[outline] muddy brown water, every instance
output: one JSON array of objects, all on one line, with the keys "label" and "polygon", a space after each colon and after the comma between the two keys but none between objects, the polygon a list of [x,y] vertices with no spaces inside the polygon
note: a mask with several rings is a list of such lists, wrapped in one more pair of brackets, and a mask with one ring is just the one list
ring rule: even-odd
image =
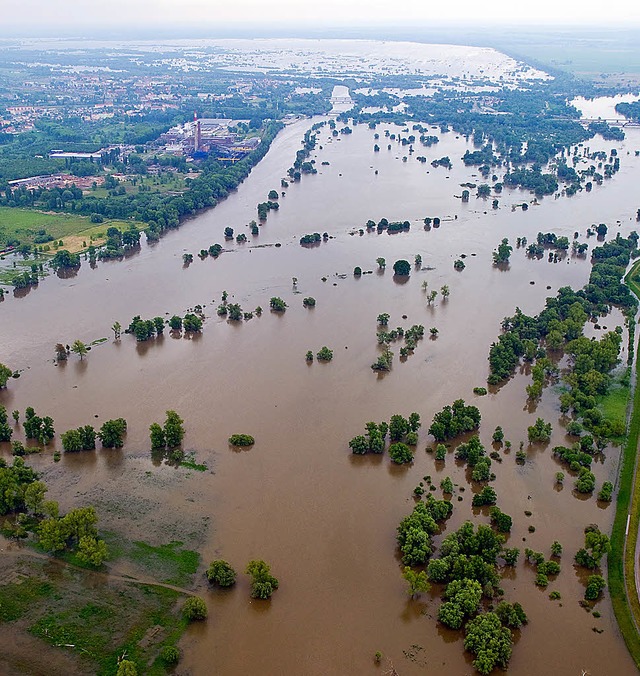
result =
[{"label": "muddy brown water", "polygon": [[[483,417],[480,435],[488,447],[494,427],[501,424],[514,449],[493,466],[499,506],[515,518],[508,546],[530,547],[548,554],[553,539],[563,543],[562,572],[546,591],[534,587],[535,571],[522,561],[503,580],[507,600],[522,602],[531,622],[516,638],[510,673],[624,674],[636,671],[616,627],[608,597],[598,603],[599,620],[578,606],[585,584],[571,562],[589,522],[609,531],[615,508],[573,495],[573,477],[554,460],[549,449],[565,440],[556,393],[551,386],[533,410],[525,404],[526,369],[487,397],[476,397],[471,390],[486,383],[488,347],[498,334],[500,320],[517,306],[530,313],[541,311],[545,297],[564,285],[583,286],[591,269],[588,261],[569,256],[562,262],[530,261],[515,247],[508,270],[493,268],[490,254],[502,237],[534,239],[540,229],[570,236],[602,221],[626,236],[636,225],[639,130],[628,130],[625,143],[590,143],[591,148],[620,148],[621,171],[603,186],[571,198],[545,198],[524,213],[509,206],[532,198],[521,191],[506,191],[498,211],[474,196],[466,206],[453,197],[467,180],[482,182],[458,160],[470,144],[449,132],[434,149],[415,149],[430,160],[448,154],[455,164],[451,172],[401,158],[407,151],[381,136],[381,152],[373,154],[373,132],[361,125],[338,141],[322,129],[315,156],[319,173],[289,187],[257,237],[216,259],[198,260],[184,269],[181,256],[221,241],[225,225],[241,232],[271,188],[277,189],[311,121],[289,125],[235,195],[125,261],[83,267],[73,279],[49,278],[21,299],[7,298],[0,306],[0,360],[23,372],[0,396],[8,411],[30,405],[55,419],[57,431],[122,415],[130,424],[125,449],[66,456],[54,466],[51,449],[29,461],[44,472],[51,494],[65,509],[108,496],[111,506],[122,496],[122,509],[104,514],[104,525],[130,538],[179,539],[181,523],[186,541],[197,541],[204,563],[221,556],[241,570],[252,557],[268,560],[281,585],[270,602],[251,601],[245,575],[229,593],[200,589],[210,608],[209,621],[186,632],[180,674],[353,674],[388,670],[387,657],[401,674],[465,674],[474,672],[460,635],[437,626],[440,588],[413,601],[407,596],[395,547],[395,526],[413,507],[412,489],[428,474],[437,486],[446,475],[467,490],[454,492],[454,512],[445,533],[469,519],[488,523],[487,512],[471,508],[472,487],[450,453],[442,469],[424,449],[433,442],[423,428],[412,466],[393,467],[387,457],[352,457],[346,444],[369,421],[418,410],[427,429],[434,412],[460,396],[480,407]],[[132,317],[180,313],[198,303],[205,305],[206,321],[203,334],[190,340],[169,335],[140,345],[127,335],[115,344],[109,328],[116,319],[126,326]],[[186,420],[185,446],[211,469],[204,473],[153,465],[149,454],[148,425],[174,407]],[[396,355],[391,373],[379,377],[369,367],[377,356],[376,315],[390,312],[390,326],[437,326],[438,340],[424,339],[405,363]],[[515,465],[515,452],[537,415],[554,423],[551,444],[529,448],[526,466]],[[218,318],[214,311],[224,289],[246,310],[265,307],[264,316],[237,325]],[[109,337],[83,360],[53,365],[53,344]],[[381,218],[412,221],[410,233],[350,235],[352,229]],[[405,284],[393,278],[391,264],[419,253],[427,270],[414,270]],[[611,448],[595,467],[598,485],[616,476],[620,450]],[[312,231],[327,232],[335,238],[314,248],[300,248],[298,237]],[[255,435],[255,447],[237,452],[225,441],[235,431]],[[431,290],[449,284],[451,297],[428,306],[421,285],[426,280]],[[334,350],[333,362],[306,364],[304,355],[326,345]],[[267,301],[278,294],[290,305],[284,316],[270,313]],[[441,228],[423,231],[424,216],[443,218]],[[456,273],[452,262],[464,252],[466,269]],[[561,491],[553,485],[558,470],[568,475]],[[307,294],[318,299],[314,310],[301,307]],[[387,258],[387,271],[376,272],[376,257]],[[356,264],[374,273],[352,277]],[[385,655],[381,668],[373,664],[376,650]],[[599,323],[612,329],[619,313]],[[561,592],[561,602],[547,599],[554,588]]]}]

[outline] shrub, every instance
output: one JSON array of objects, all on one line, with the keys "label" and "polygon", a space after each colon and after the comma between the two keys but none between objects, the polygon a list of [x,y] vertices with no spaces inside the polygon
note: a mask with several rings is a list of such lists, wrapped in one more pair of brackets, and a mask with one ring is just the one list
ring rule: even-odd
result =
[{"label": "shrub", "polygon": [[547,423],[541,418],[537,418],[536,423],[532,426],[528,426],[528,438],[530,442],[548,442],[551,436],[552,431],[552,427],[551,423]]},{"label": "shrub", "polygon": [[403,464],[411,462],[413,459],[413,454],[408,445],[398,441],[397,443],[391,444],[389,448],[389,455],[392,461],[397,464]]},{"label": "shrub", "polygon": [[233,434],[228,438],[229,443],[234,446],[250,446],[255,443],[255,439],[251,435],[243,434]]},{"label": "shrub", "polygon": [[398,276],[410,276],[411,266],[407,260],[401,259],[395,262],[393,266],[394,274]]},{"label": "shrub", "polygon": [[490,515],[491,523],[496,526],[496,527],[499,532],[506,533],[511,531],[512,523],[512,518],[508,515],[503,512],[497,507],[492,507],[490,511]]},{"label": "shrub", "polygon": [[480,424],[481,416],[477,407],[473,406],[466,406],[464,400],[458,398],[452,405],[443,407],[443,410],[435,414],[431,425],[428,431],[432,434],[437,441],[443,441],[454,437],[465,432],[474,430],[478,428]]},{"label": "shrub", "polygon": [[206,572],[206,577],[211,584],[216,584],[222,587],[230,587],[236,582],[236,573],[229,563],[223,560],[214,560],[210,565]]},{"label": "shrub", "polygon": [[369,452],[370,448],[369,440],[363,435],[358,435],[349,441],[349,446],[354,454],[365,454]]},{"label": "shrub", "polygon": [[173,665],[177,664],[180,658],[180,652],[178,648],[174,646],[164,646],[160,653],[160,657],[163,662],[167,665]]},{"label": "shrub", "polygon": [[474,507],[478,506],[489,505],[495,505],[497,500],[497,496],[495,490],[490,486],[484,486],[482,490],[478,493],[473,496],[472,503]]},{"label": "shrub", "polygon": [[103,424],[98,435],[101,440],[103,448],[121,448],[124,442],[123,437],[127,428],[126,420],[119,418],[107,421]]},{"label": "shrub", "polygon": [[415,431],[411,431],[407,433],[405,440],[408,445],[413,446],[417,445],[418,441],[418,435]]},{"label": "shrub", "polygon": [[519,557],[520,552],[518,548],[507,548],[503,550],[502,555],[505,561],[506,565],[511,566],[515,566]]},{"label": "shrub", "polygon": [[602,576],[598,575],[593,575],[588,578],[587,585],[584,596],[585,600],[597,600],[606,586],[606,582]]},{"label": "shrub", "polygon": [[182,611],[184,618],[190,622],[193,621],[201,621],[207,619],[208,611],[205,601],[201,597],[191,596],[185,602]]},{"label": "shrub", "polygon": [[121,659],[118,663],[118,668],[115,676],[138,676],[137,668],[134,662],[130,660],[125,659]]},{"label": "shrub", "polygon": [[604,482],[600,491],[598,494],[598,500],[609,502],[612,500],[613,483],[606,481],[608,482]]},{"label": "shrub", "polygon": [[319,361],[331,361],[333,357],[333,351],[324,345],[318,352],[316,356]]},{"label": "shrub", "polygon": [[279,312],[283,312],[286,310],[287,306],[286,302],[282,299],[278,297],[272,297],[270,300],[270,308],[275,311]]},{"label": "shrub", "polygon": [[595,487],[595,476],[587,467],[582,467],[578,478],[576,481],[575,486],[576,490],[580,493],[592,493]]},{"label": "shrub", "polygon": [[453,483],[450,477],[445,477],[442,481],[440,485],[441,488],[443,492],[443,494],[452,494],[453,492]]},{"label": "shrub", "polygon": [[264,600],[269,599],[273,592],[278,589],[279,583],[277,579],[270,574],[270,568],[268,564],[262,560],[251,560],[247,566],[245,572],[252,577],[251,590],[251,597]]}]

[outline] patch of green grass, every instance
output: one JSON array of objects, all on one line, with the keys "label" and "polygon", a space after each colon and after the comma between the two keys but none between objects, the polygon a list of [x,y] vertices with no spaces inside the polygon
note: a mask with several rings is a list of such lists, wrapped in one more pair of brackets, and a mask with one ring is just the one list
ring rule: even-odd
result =
[{"label": "patch of green grass", "polygon": [[118,615],[117,610],[105,604],[90,602],[83,605],[73,604],[62,610],[47,613],[31,626],[29,631],[36,636],[55,646],[73,646],[76,652],[90,657],[100,662],[106,653],[110,652],[112,637],[113,627]]},{"label": "patch of green grass", "polygon": [[[72,250],[80,250],[81,246],[77,246],[75,240],[79,239],[86,241],[87,247],[91,242],[91,238],[102,241],[108,227],[113,226],[126,229],[129,224],[123,221],[106,221],[97,225],[90,222],[89,217],[64,213],[49,213],[31,209],[0,207],[0,251],[3,247],[4,242],[16,239],[23,243],[34,244],[34,237],[43,229],[55,240],[41,245],[50,247],[49,254],[53,255],[56,251],[53,242],[63,240],[63,247]],[[66,242],[64,238],[70,238],[70,243]]]},{"label": "patch of green grass", "polygon": [[[126,194],[137,194],[140,190],[140,186],[143,186],[145,191],[151,193],[185,192],[187,188],[184,178],[193,178],[193,175],[170,174],[168,173],[163,176],[141,176],[137,177],[134,184],[133,180],[129,181],[121,181],[119,187],[124,187]],[[103,187],[99,187],[95,190],[91,190],[86,194],[99,199],[103,199],[109,197],[110,190]]]},{"label": "patch of green grass", "polygon": [[[618,624],[628,649],[638,668],[640,668],[640,635],[637,630],[640,625],[640,604],[635,583],[635,550],[640,519],[640,496],[639,485],[640,477],[635,476],[635,491],[634,487],[634,476],[636,472],[636,457],[640,432],[640,385],[636,383],[633,400],[633,408],[626,443],[624,444],[618,483],[618,492],[615,517],[611,535],[611,551],[608,556],[608,581],[611,600]],[[638,269],[639,263],[636,263],[625,279],[635,294],[639,289],[630,283],[634,270]],[[640,361],[636,360],[636,377],[640,376]],[[625,534],[628,528],[629,536],[625,547]],[[627,527],[627,517],[630,521]]]},{"label": "patch of green grass", "polygon": [[[72,234],[95,227],[87,217],[76,215],[60,213],[47,213],[37,210],[6,207],[0,207],[0,231],[5,237],[10,236],[16,237],[22,241],[31,242],[33,237],[39,230],[43,229],[54,238],[58,240]],[[105,229],[104,223],[101,228]],[[50,246],[54,243],[50,242]]]},{"label": "patch of green grass", "polygon": [[29,577],[21,582],[4,585],[0,586],[0,622],[10,622],[21,618],[25,613],[31,609],[36,602],[42,599],[50,597],[55,593],[55,589],[52,584],[36,577]]},{"label": "patch of green grass", "polygon": [[25,259],[20,256],[11,256],[10,258],[0,262],[0,284],[5,285],[12,285],[14,278],[26,271],[31,273],[31,267],[35,262],[36,266],[43,262],[44,269],[44,273],[38,272],[40,280],[49,274],[49,269],[47,264],[48,260],[43,257],[36,259],[31,258]]},{"label": "patch of green grass", "polygon": [[197,572],[200,561],[200,556],[198,552],[192,550],[182,549],[183,542],[175,541],[165,545],[153,546],[143,541],[136,541],[126,550],[125,557],[140,565],[146,573],[163,582],[183,586],[190,584],[193,576]]},{"label": "patch of green grass", "polygon": [[532,60],[537,64],[546,65],[573,73],[640,73],[640,58],[636,50],[637,38],[633,30],[600,30],[597,34],[579,29],[565,30],[548,30],[542,31],[536,28],[529,28],[498,35],[485,34],[485,42],[509,54],[528,61]]},{"label": "patch of green grass", "polygon": [[195,453],[189,453],[179,462],[180,466],[186,468],[191,469],[202,472],[206,471],[208,468],[206,464],[199,464],[195,462]]},{"label": "patch of green grass", "polygon": [[[78,568],[89,570],[104,570],[104,565],[97,568],[93,564],[84,561],[79,558],[76,551],[68,550],[64,550],[52,553],[41,546],[38,540],[30,538],[25,541],[25,545],[42,554],[49,556],[54,559],[58,559]],[[108,549],[108,561],[113,557],[110,549]]]},{"label": "patch of green grass", "polygon": [[[162,647],[167,644],[175,644],[186,627],[186,622],[177,611],[177,603],[182,594],[169,589],[131,584],[117,589],[106,587],[90,594],[90,601],[85,594],[66,595],[53,607],[44,608],[44,613],[30,626],[29,631],[53,646],[62,647],[93,662],[95,666],[91,671],[99,676],[112,676],[116,674],[119,657],[126,653],[128,659],[136,663],[140,674],[159,676],[167,672],[158,656]],[[154,663],[151,668],[146,667],[150,662]]]},{"label": "patch of green grass", "polygon": [[636,297],[640,298],[640,260],[637,260],[627,274],[625,276],[625,282],[636,296]]},{"label": "patch of green grass", "polygon": [[[630,387],[628,374],[626,374],[611,385],[606,395],[600,398],[598,402],[598,407],[603,414],[605,419],[613,423],[617,423],[623,427],[625,426],[630,393]],[[622,441],[624,437],[620,437],[617,441]]]}]

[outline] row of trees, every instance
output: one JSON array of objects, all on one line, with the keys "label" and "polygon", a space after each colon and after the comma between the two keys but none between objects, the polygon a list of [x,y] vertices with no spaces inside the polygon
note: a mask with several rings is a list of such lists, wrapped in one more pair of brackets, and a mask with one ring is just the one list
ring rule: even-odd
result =
[{"label": "row of trees", "polygon": [[[544,346],[552,350],[564,349],[571,357],[569,374],[564,378],[571,389],[560,396],[561,409],[565,412],[572,410],[583,419],[585,427],[600,437],[608,438],[622,433],[615,423],[605,420],[596,407],[596,397],[606,393],[611,381],[610,372],[617,362],[621,341],[621,328],[604,334],[600,340],[588,340],[582,334],[584,325],[589,318],[608,313],[609,305],[618,305],[630,316],[638,304],[626,285],[621,282],[632,252],[636,250],[637,236],[633,233],[627,240],[619,237],[593,250],[593,265],[588,284],[577,293],[568,287],[561,288],[555,298],[548,298],[545,309],[537,316],[529,317],[517,309],[514,316],[506,318],[502,324],[503,332],[496,343],[492,344],[489,355],[490,373],[489,384],[497,384],[510,375],[521,358],[531,362],[538,360],[533,370],[534,383],[528,389],[529,397],[536,398],[540,396],[544,382],[544,372],[549,372]],[[542,234],[543,243],[549,238]]]},{"label": "row of trees", "polygon": [[[138,342],[143,342],[163,334],[165,327],[165,320],[161,317],[156,317],[150,320],[144,320],[137,314],[131,321],[125,332],[134,335]],[[177,315],[172,316],[168,323],[171,330],[175,331],[198,332],[202,330],[203,322],[202,318],[197,314],[193,313],[186,313],[183,319]]]},{"label": "row of trees", "polygon": [[[278,579],[271,574],[270,567],[264,560],[252,560],[246,566],[245,573],[251,577],[251,598],[266,600],[270,598],[274,591],[278,589],[279,583]],[[214,560],[210,565],[206,572],[206,576],[210,584],[224,588],[228,588],[234,585],[236,581],[236,572],[228,562],[223,560]]]},{"label": "row of trees", "polygon": [[0,515],[15,514],[17,520],[5,524],[6,531],[15,537],[22,538],[28,537],[30,532],[34,534],[40,545],[47,551],[54,553],[65,551],[74,552],[81,562],[99,567],[107,557],[106,543],[98,537],[96,525],[98,518],[94,508],[90,506],[71,510],[65,515],[60,516],[58,502],[46,500],[47,487],[34,470],[25,464],[23,458],[15,457],[12,465],[8,466],[4,459],[0,459]]},{"label": "row of trees", "polygon": [[392,416],[389,425],[384,421],[380,423],[371,422],[365,423],[366,435],[358,435],[349,442],[349,446],[354,454],[362,455],[370,452],[380,454],[385,451],[385,442],[388,432],[391,443],[388,450],[391,460],[397,464],[404,464],[413,461],[413,452],[409,446],[415,447],[418,441],[418,430],[421,425],[419,413],[413,412],[407,419],[398,414]]},{"label": "row of trees", "polygon": [[0,389],[5,388],[7,384],[9,378],[13,376],[13,371],[3,363],[0,363]]},{"label": "row of trees", "polygon": [[[124,444],[124,439],[127,429],[127,423],[124,417],[105,421],[97,432],[90,424],[66,431],[60,435],[64,452],[75,452],[95,450],[96,446],[96,439],[100,440],[103,448],[122,448]],[[27,438],[36,438],[44,445],[54,437],[53,419],[47,417],[41,418],[35,414],[31,415],[33,408],[28,408],[24,425]],[[43,430],[47,430],[46,441],[42,441],[45,436]],[[35,433],[41,436],[31,436]]]},{"label": "row of trees", "polygon": [[[164,230],[178,227],[185,218],[202,209],[213,206],[226,197],[247,177],[251,170],[267,152],[273,139],[282,126],[281,122],[267,122],[264,126],[259,146],[240,161],[229,164],[211,157],[201,162],[199,176],[188,181],[187,190],[181,194],[154,192],[131,192],[112,190],[108,196],[84,195],[79,191],[72,193],[69,199],[62,200],[58,194],[50,191],[40,191],[37,195],[37,200],[28,205],[56,211],[72,211],[77,214],[89,216],[96,214],[105,219],[132,220],[145,224],[147,239],[156,241]],[[102,257],[122,256],[125,244],[121,242],[114,241],[103,249]],[[8,206],[25,206],[13,199],[12,195],[0,201]]]},{"label": "row of trees", "polygon": [[152,453],[163,455],[168,452],[171,460],[181,460],[183,456],[182,452],[179,448],[184,437],[185,432],[183,419],[173,410],[167,410],[164,425],[155,422],[150,425],[150,440]]}]

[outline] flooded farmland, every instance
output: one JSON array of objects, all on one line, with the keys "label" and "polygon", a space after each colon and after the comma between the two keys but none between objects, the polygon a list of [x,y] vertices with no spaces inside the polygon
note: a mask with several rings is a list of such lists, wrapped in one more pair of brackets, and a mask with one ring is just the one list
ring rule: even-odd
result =
[{"label": "flooded farmland", "polygon": [[[461,634],[436,623],[440,588],[413,600],[407,595],[395,544],[395,527],[414,507],[413,488],[428,474],[437,487],[446,475],[456,484],[453,512],[444,535],[469,519],[488,524],[487,510],[471,507],[472,487],[451,449],[442,468],[424,448],[434,446],[426,431],[435,412],[459,397],[481,408],[480,438],[488,449],[495,426],[501,424],[514,449],[493,466],[499,506],[515,520],[507,545],[547,552],[554,539],[563,544],[562,572],[547,591],[534,586],[535,568],[522,561],[502,578],[506,600],[522,603],[530,622],[516,638],[509,673],[625,674],[634,672],[605,593],[597,619],[580,607],[585,579],[571,563],[588,523],[609,531],[615,507],[575,497],[570,476],[560,490],[553,479],[560,467],[550,448],[565,443],[556,387],[550,386],[533,409],[526,402],[527,369],[484,398],[473,395],[473,387],[486,385],[488,348],[498,335],[501,320],[518,308],[535,315],[560,286],[581,287],[589,278],[590,260],[569,255],[556,264],[528,259],[514,240],[548,231],[596,244],[584,234],[593,223],[608,223],[610,237],[635,229],[640,131],[629,128],[625,142],[590,141],[591,150],[618,148],[621,171],[590,193],[540,200],[526,211],[510,207],[533,200],[527,192],[504,190],[497,211],[483,198],[461,203],[461,183],[483,181],[459,160],[471,143],[449,131],[435,147],[417,151],[429,160],[424,165],[382,134],[402,127],[379,125],[381,151],[373,153],[374,131],[358,124],[351,134],[335,137],[323,126],[312,154],[318,173],[291,184],[254,239],[246,227],[270,189],[278,189],[312,119],[289,125],[234,195],[124,261],[88,266],[69,279],[49,278],[21,298],[6,298],[0,305],[2,361],[23,372],[0,396],[7,410],[31,407],[54,418],[57,432],[122,416],[130,423],[124,450],[65,455],[54,465],[53,446],[28,461],[42,473],[63,510],[75,504],[96,503],[103,528],[125,535],[196,543],[204,563],[223,557],[239,570],[253,557],[267,560],[281,585],[270,602],[251,601],[245,579],[227,592],[201,590],[209,605],[209,621],[186,632],[179,674],[326,674],[377,673],[372,655],[379,650],[401,674],[465,674],[474,671]],[[368,422],[416,411],[424,423],[413,464],[397,467],[385,456],[352,456],[347,444]],[[170,316],[200,303],[207,317],[202,335],[189,339],[170,335],[137,345],[132,335],[113,342],[110,327],[116,319],[126,326],[133,316]],[[171,407],[183,415],[187,432],[184,445],[209,471],[199,472],[152,463],[147,428]],[[405,362],[396,357],[390,374],[378,375],[369,368],[377,357],[376,316],[388,312],[391,326],[438,327],[438,339],[425,338]],[[224,290],[247,311],[262,305],[263,315],[241,323],[218,318],[215,311]],[[84,359],[54,365],[54,344],[102,339]],[[222,239],[227,225],[249,236],[246,244],[231,243],[218,260],[198,260],[197,252]],[[528,447],[526,429],[539,416],[553,423],[554,433],[549,445]],[[368,219],[411,222],[410,232],[358,234]],[[598,485],[616,477],[619,450],[611,447],[594,467]],[[421,254],[423,264],[402,283],[393,276],[392,262]],[[507,270],[491,266],[491,252],[505,236],[515,247]],[[251,450],[232,451],[226,439],[238,431],[257,439]],[[335,352],[331,363],[305,362],[305,352],[327,346]],[[432,290],[448,284],[452,293],[428,306],[422,283]],[[328,241],[302,248],[298,238],[314,231],[329,233]],[[289,305],[284,315],[267,311],[270,296],[281,296]],[[615,313],[589,332],[599,336],[621,318]],[[449,155],[453,169],[433,168],[429,161]],[[514,452],[523,440],[527,462],[517,466]],[[440,217],[440,228],[423,229],[424,217]],[[305,295],[317,299],[313,310],[302,307]],[[466,268],[458,273],[452,263],[463,255]],[[194,263],[183,266],[184,252],[194,253]],[[386,257],[387,269],[377,270],[376,257]],[[551,589],[561,592],[562,601],[549,601]],[[372,274],[353,277],[355,265]],[[626,333],[620,360],[626,364]]]}]

